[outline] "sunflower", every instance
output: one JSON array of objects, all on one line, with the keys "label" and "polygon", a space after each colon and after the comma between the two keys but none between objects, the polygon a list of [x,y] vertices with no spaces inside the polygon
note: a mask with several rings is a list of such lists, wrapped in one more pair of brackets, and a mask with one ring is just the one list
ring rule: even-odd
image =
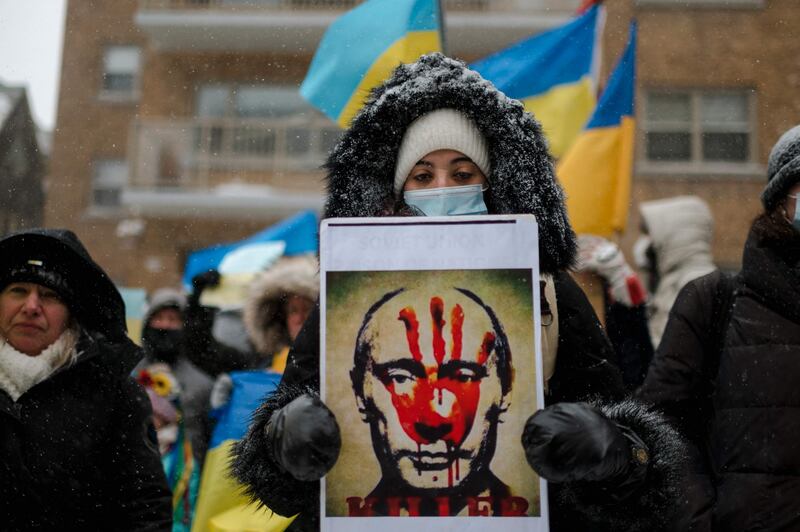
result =
[{"label": "sunflower", "polygon": [[167,375],[163,373],[151,374],[151,379],[150,386],[159,396],[164,397],[169,396],[173,388],[172,379]]}]

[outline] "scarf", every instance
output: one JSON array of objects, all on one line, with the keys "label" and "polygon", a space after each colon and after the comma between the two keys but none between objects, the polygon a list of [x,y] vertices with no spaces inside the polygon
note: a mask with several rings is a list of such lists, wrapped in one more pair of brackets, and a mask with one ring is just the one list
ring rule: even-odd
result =
[{"label": "scarf", "polygon": [[52,344],[36,356],[29,356],[16,350],[9,342],[4,341],[0,347],[0,388],[10,395],[14,403],[22,395],[35,385],[47,379],[57,368],[72,357],[64,356],[66,351],[75,349],[75,335],[68,329]]}]

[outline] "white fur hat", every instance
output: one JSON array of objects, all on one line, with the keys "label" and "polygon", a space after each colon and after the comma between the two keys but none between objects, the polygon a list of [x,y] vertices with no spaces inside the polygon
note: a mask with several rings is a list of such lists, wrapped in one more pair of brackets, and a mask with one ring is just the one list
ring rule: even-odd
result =
[{"label": "white fur hat", "polygon": [[471,119],[463,113],[454,109],[446,108],[430,112],[418,118],[409,125],[403,137],[398,153],[394,179],[394,192],[396,196],[400,194],[409,173],[417,162],[426,155],[436,150],[449,149],[458,151],[469,157],[480,169],[488,179],[490,171],[489,154],[485,138]]}]

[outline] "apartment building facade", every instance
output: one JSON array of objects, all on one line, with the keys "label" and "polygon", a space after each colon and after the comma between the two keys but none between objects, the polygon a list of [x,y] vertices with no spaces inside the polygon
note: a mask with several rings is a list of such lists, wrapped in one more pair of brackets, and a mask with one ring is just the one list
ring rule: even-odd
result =
[{"label": "apartment building facade", "polygon": [[[186,254],[214,243],[238,240],[297,211],[322,208],[324,185],[319,166],[340,133],[336,126],[300,98],[297,92],[323,31],[334,18],[361,0],[73,0],[68,3],[58,114],[48,186],[46,225],[74,228],[118,284],[149,288],[178,283]],[[723,265],[736,267],[748,224],[757,211],[768,150],[781,131],[795,122],[800,98],[790,93],[797,82],[796,58],[786,22],[795,16],[792,0],[682,0],[607,0],[608,14],[604,43],[604,72],[608,72],[624,45],[629,18],[639,18],[638,138],[634,201],[679,194],[697,194],[708,200],[718,221],[715,253]],[[562,24],[571,17],[580,0],[444,0],[448,53],[467,60],[480,58],[524,37]],[[636,228],[636,205],[624,244]]]},{"label": "apartment building facade", "polygon": [[[297,91],[320,39],[330,22],[362,0],[73,0],[68,3],[58,113],[45,223],[73,228],[119,285],[151,288],[178,283],[187,253],[217,243],[238,240],[302,209],[322,210],[324,190],[323,174],[319,167],[340,134],[338,127],[301,99]],[[447,13],[448,45],[453,54],[469,59],[484,56],[534,32],[540,32],[568,21],[579,0],[442,0]]]},{"label": "apartment building facade", "polygon": [[741,263],[741,252],[751,223],[761,210],[759,195],[766,181],[766,164],[771,147],[782,133],[800,121],[800,43],[791,37],[793,27],[800,21],[800,6],[790,0],[609,0],[604,54],[607,68],[623,47],[629,19],[634,18],[638,21],[637,139],[631,219],[623,242],[628,246],[635,237],[639,223],[637,204],[641,201],[684,194],[697,195],[708,201],[715,219],[714,256],[718,266],[736,271]]}]

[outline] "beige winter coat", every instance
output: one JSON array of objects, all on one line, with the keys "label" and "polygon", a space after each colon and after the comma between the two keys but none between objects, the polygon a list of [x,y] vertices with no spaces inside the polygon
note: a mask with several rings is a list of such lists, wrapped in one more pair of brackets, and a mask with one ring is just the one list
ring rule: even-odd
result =
[{"label": "beige winter coat", "polygon": [[658,346],[665,327],[669,313],[681,288],[691,281],[715,270],[711,249],[713,230],[713,219],[707,204],[696,196],[680,196],[658,200],[645,202],[640,205],[640,210],[648,229],[656,255],[659,280],[658,286],[649,303],[649,325],[653,346]]}]

